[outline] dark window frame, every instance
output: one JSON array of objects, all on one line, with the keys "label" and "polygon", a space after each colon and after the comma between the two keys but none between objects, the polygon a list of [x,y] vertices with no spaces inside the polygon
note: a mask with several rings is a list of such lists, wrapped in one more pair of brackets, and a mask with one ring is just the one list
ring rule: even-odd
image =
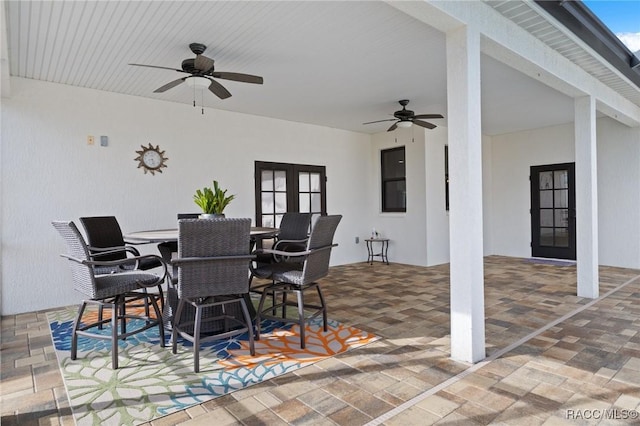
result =
[{"label": "dark window frame", "polygon": [[287,188],[286,195],[288,212],[300,212],[299,197],[299,182],[298,178],[299,172],[320,173],[321,215],[327,215],[326,198],[326,166],[287,163],[255,161],[254,165],[255,201],[255,220],[256,226],[263,226],[262,221],[263,214],[275,214],[275,212],[262,212],[262,170],[281,171],[286,171]]},{"label": "dark window frame", "polygon": [[449,154],[448,145],[444,145],[444,166],[445,174],[444,179],[445,177],[445,210],[449,212],[449,163],[448,158]]},{"label": "dark window frame", "polygon": [[[384,213],[406,213],[406,146],[397,147],[381,150],[380,156],[381,172],[381,211]],[[405,168],[403,177],[385,177],[385,154],[391,154],[397,151],[402,151],[404,155]],[[403,182],[405,190],[405,203],[404,207],[387,207],[387,197],[386,190],[387,184],[392,182]]]}]

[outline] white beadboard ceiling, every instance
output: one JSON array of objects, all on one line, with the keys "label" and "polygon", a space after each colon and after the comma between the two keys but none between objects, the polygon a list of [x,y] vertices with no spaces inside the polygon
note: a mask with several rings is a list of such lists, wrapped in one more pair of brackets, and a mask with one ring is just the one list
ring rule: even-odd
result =
[{"label": "white beadboard ceiling", "polygon": [[[446,113],[445,37],[442,33],[412,18],[383,2],[355,1],[92,1],[4,1],[10,75],[180,103],[186,108],[193,104],[194,92],[185,83],[158,95],[153,90],[184,75],[175,71],[128,66],[134,63],[180,68],[182,60],[194,56],[187,46],[194,41],[209,46],[204,55],[216,60],[216,70],[254,74],[264,77],[264,86],[219,80],[233,95],[222,101],[209,92],[204,94],[204,107],[233,111],[368,133],[384,131],[391,123],[364,125],[363,122],[392,118],[391,114],[399,108],[398,99],[410,99],[409,108],[418,113]],[[483,132],[489,135],[571,122],[573,118],[573,103],[571,99],[493,59],[482,56]],[[436,124],[447,124],[445,120],[431,120]]]}]

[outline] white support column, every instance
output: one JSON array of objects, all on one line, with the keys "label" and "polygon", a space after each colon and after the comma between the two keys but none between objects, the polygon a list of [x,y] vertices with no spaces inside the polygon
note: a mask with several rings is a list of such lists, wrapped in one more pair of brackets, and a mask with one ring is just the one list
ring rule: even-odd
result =
[{"label": "white support column", "polygon": [[447,67],[448,125],[450,196],[450,264],[451,358],[467,362],[476,362],[485,358],[484,290],[483,261],[482,172],[481,98],[480,81],[480,35],[478,31],[467,27],[461,27],[446,33]]},{"label": "white support column", "polygon": [[596,128],[596,116],[595,99],[591,96],[575,98],[575,127],[576,191],[576,233],[577,277],[577,295],[581,297],[594,298],[599,297],[598,248],[597,163]]}]

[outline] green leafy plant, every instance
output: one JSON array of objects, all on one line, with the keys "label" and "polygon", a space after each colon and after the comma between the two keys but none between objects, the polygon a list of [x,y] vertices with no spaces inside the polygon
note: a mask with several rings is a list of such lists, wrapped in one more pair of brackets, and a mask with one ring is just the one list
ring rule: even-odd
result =
[{"label": "green leafy plant", "polygon": [[194,201],[202,210],[204,214],[222,214],[227,205],[235,198],[235,195],[226,195],[227,191],[220,188],[218,183],[215,179],[213,182],[213,188],[207,187],[197,190],[194,196]]}]

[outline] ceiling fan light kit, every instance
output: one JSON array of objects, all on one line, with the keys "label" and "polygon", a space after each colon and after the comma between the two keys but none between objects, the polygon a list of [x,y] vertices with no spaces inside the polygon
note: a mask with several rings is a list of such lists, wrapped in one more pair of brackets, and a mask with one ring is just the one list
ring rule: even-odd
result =
[{"label": "ceiling fan light kit", "polygon": [[413,111],[406,109],[406,106],[409,102],[409,100],[400,100],[399,103],[402,107],[401,110],[394,112],[394,118],[363,123],[364,125],[389,121],[397,121],[386,131],[392,131],[399,127],[404,128],[409,128],[413,124],[429,129],[437,127],[436,125],[422,120],[423,119],[434,119],[445,118],[440,114],[420,114],[416,115]]},{"label": "ceiling fan light kit", "polygon": [[186,77],[185,81],[189,87],[199,89],[207,89],[211,83],[212,82],[208,79],[204,77],[196,76]]}]

